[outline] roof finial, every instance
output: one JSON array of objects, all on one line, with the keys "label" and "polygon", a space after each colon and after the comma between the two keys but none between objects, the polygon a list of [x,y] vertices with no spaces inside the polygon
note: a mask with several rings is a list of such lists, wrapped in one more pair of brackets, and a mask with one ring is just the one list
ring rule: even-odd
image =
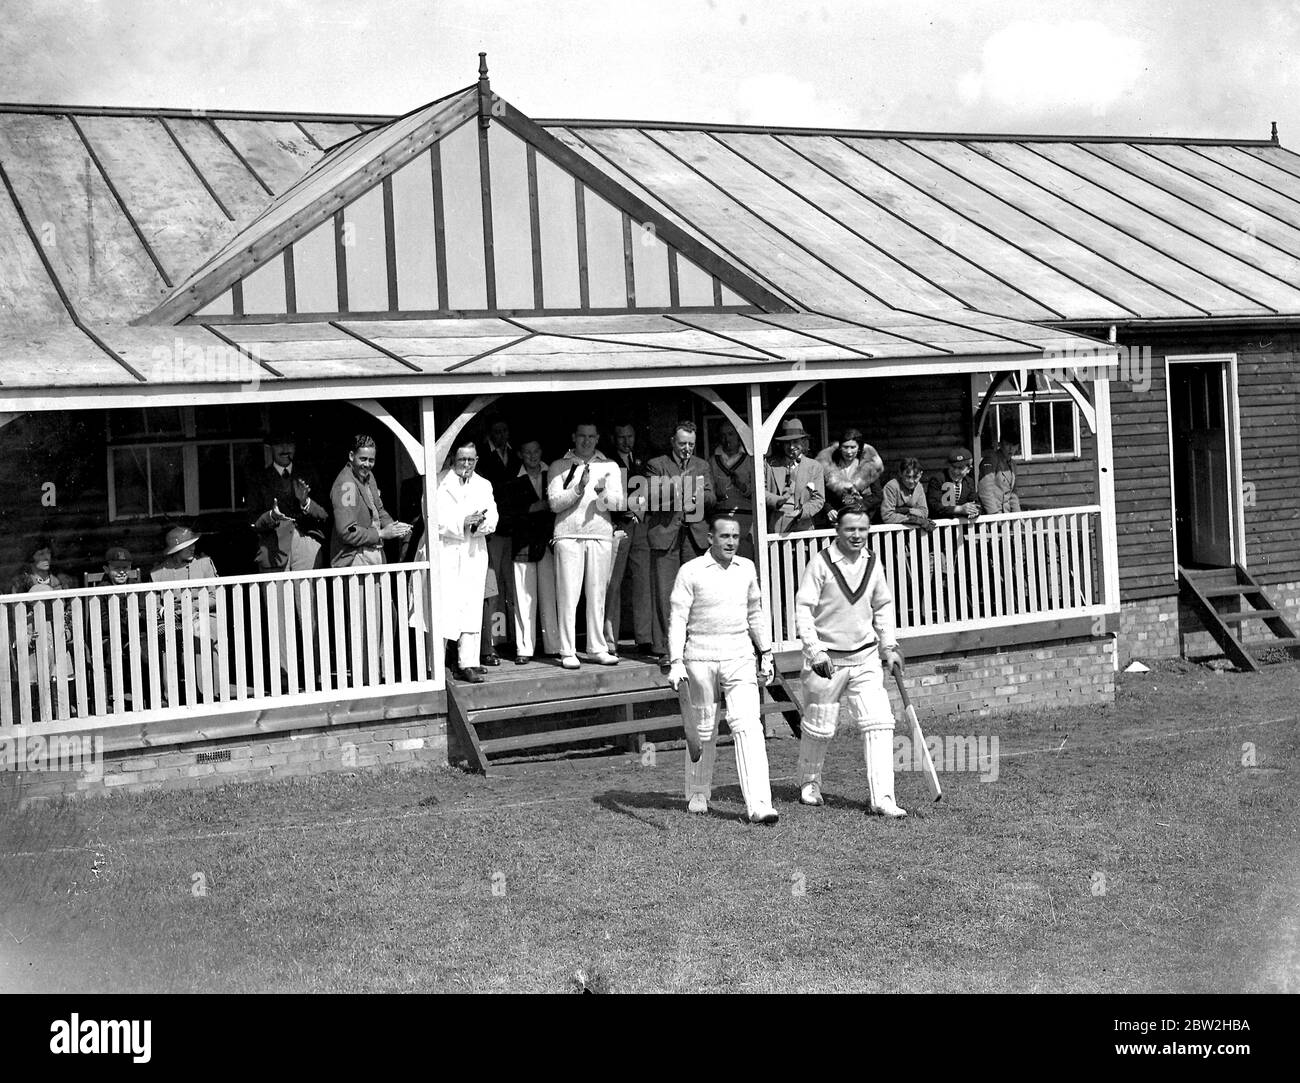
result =
[{"label": "roof finial", "polygon": [[1273,121],[1271,125],[1271,140],[1274,145],[1279,145],[1279,139],[1278,126],[1276,121]]},{"label": "roof finial", "polygon": [[486,57],[486,52],[479,52],[478,87],[477,93],[479,126],[486,131],[490,123],[491,115],[491,94]]}]

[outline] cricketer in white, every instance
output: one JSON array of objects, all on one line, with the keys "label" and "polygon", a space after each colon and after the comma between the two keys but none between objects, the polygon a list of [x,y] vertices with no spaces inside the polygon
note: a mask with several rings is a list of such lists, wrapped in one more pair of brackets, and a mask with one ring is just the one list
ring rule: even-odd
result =
[{"label": "cricketer in white", "polygon": [[903,660],[897,646],[892,591],[874,553],[866,548],[869,520],[866,510],[847,507],[839,512],[836,541],[807,563],[795,597],[796,627],[805,652],[800,682],[804,699],[798,772],[801,803],[822,806],[821,777],[826,752],[837,727],[841,706],[862,734],[871,812],[896,819],[907,813],[895,804],[892,741],[895,720],[884,684],[884,673]]},{"label": "cricketer in white", "polygon": [[688,750],[685,768],[685,786],[689,811],[703,813],[708,809],[716,751],[718,699],[724,699],[748,822],[774,824],[779,818],[772,806],[769,772],[760,713],[758,677],[770,684],[774,670],[770,639],[754,563],[737,555],[741,531],[736,519],[717,514],[710,527],[708,552],[680,566],[670,598],[669,650],[671,664],[667,681],[679,694]]}]

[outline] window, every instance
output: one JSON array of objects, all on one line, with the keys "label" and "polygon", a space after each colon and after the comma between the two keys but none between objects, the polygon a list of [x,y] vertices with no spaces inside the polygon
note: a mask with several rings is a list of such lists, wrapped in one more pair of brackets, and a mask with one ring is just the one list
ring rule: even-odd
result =
[{"label": "window", "polygon": [[265,464],[260,432],[264,423],[259,407],[222,405],[207,407],[148,408],[109,413],[107,458],[109,521],[237,510],[244,502],[244,478]]},{"label": "window", "polygon": [[[980,435],[986,446],[1002,440],[1019,443],[1024,461],[1047,461],[1079,458],[1080,454],[1080,432],[1078,407],[1072,398],[1054,381],[1037,372],[1029,372],[1023,382],[1020,374],[1013,374],[997,389]],[[987,391],[991,378],[985,377],[976,385],[980,395]]]}]

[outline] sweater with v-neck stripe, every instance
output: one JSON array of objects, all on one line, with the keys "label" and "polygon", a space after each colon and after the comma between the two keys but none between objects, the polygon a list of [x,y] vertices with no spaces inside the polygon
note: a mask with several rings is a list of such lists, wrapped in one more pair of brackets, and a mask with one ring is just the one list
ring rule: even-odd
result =
[{"label": "sweater with v-neck stripe", "polygon": [[846,558],[837,544],[833,544],[809,561],[803,573],[795,599],[796,627],[809,660],[824,651],[835,665],[858,665],[876,651],[894,649],[897,644],[892,590],[874,553],[865,549],[855,562]]}]

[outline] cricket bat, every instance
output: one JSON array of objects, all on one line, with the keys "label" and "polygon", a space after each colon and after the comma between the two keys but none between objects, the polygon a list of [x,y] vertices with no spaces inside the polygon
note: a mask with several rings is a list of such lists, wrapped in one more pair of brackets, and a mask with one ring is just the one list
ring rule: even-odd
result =
[{"label": "cricket bat", "polygon": [[914,749],[919,749],[927,786],[934,801],[941,801],[942,792],[935,767],[916,713],[911,703],[903,683],[902,667],[895,665],[892,670],[910,727],[910,735]]}]

